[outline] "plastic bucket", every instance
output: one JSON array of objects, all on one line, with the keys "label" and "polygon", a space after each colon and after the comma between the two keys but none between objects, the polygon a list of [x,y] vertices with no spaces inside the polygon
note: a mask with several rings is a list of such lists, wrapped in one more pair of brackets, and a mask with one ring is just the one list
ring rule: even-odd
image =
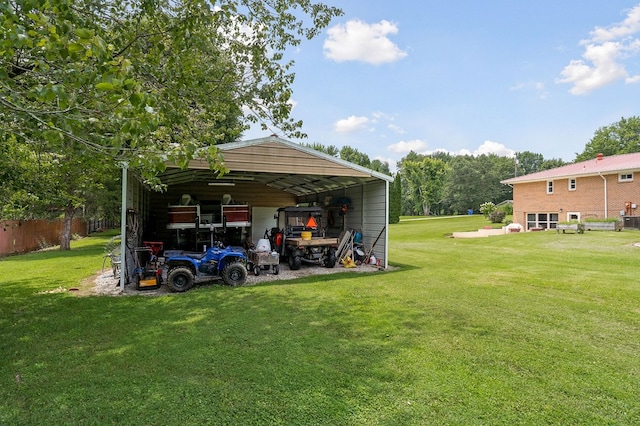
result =
[{"label": "plastic bucket", "polygon": [[312,233],[309,231],[303,231],[302,233],[301,231],[301,236],[302,240],[311,240],[312,238]]}]

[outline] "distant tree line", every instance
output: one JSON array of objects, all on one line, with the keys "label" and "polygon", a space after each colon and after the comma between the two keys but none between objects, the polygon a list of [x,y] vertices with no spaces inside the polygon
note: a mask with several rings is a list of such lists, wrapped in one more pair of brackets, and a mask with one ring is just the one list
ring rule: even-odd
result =
[{"label": "distant tree line", "polygon": [[[430,154],[409,153],[399,161],[394,181],[390,186],[390,208],[389,223],[396,223],[401,215],[429,215],[464,214],[471,210],[478,212],[482,203],[489,202],[496,204],[512,199],[512,188],[499,182],[512,177],[526,175],[562,166],[568,163],[558,158],[545,159],[542,154],[524,150],[511,157],[499,156],[494,154],[470,155],[453,155],[442,152]],[[622,118],[623,119],[610,125],[599,128],[581,153],[577,153],[574,162],[584,161],[596,157],[599,152],[605,155],[615,155],[640,151],[640,117]],[[306,146],[350,162],[390,175],[388,163],[377,160],[371,161],[367,155],[349,147],[338,148],[315,143]]]},{"label": "distant tree line", "polygon": [[517,154],[513,157],[498,156],[494,154],[470,155],[453,155],[441,152],[428,155],[411,152],[398,163],[397,173],[400,177],[402,188],[401,215],[434,215],[466,213],[470,210],[477,212],[481,204],[487,202],[499,203],[512,199],[512,187],[501,184],[500,181],[516,176],[531,173],[563,165],[562,159],[545,160],[542,155],[526,151]]}]

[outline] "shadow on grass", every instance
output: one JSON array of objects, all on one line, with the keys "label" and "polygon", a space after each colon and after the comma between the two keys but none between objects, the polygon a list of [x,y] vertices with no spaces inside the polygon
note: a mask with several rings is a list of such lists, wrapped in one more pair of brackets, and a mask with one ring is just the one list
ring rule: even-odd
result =
[{"label": "shadow on grass", "polygon": [[104,242],[94,242],[96,243],[87,244],[77,248],[72,247],[71,250],[66,251],[62,251],[57,248],[53,248],[45,249],[29,253],[18,253],[8,256],[0,258],[0,262],[7,260],[18,262],[27,262],[37,260],[44,260],[94,255],[103,251],[104,251]]},{"label": "shadow on grass", "polygon": [[[244,288],[216,288],[159,298],[122,297],[80,298],[57,295],[30,298],[20,306],[0,301],[0,319],[5,337],[0,353],[3,359],[0,407],[5,407],[2,423],[36,422],[129,422],[141,417],[150,423],[178,423],[189,417],[192,422],[205,423],[214,417],[221,424],[283,423],[288,424],[356,424],[362,421],[401,422],[406,410],[395,407],[398,388],[406,385],[409,378],[388,366],[409,343],[392,330],[408,316],[419,322],[419,313],[393,308],[378,309],[376,295],[385,286],[353,281],[353,288],[333,282],[354,278],[356,274],[334,274],[328,283],[308,278]],[[21,379],[19,384],[6,381],[18,375]],[[294,289],[291,284],[315,284]]]},{"label": "shadow on grass", "polygon": [[340,280],[363,279],[369,279],[373,280],[396,274],[404,271],[418,269],[414,266],[398,264],[394,264],[389,268],[384,270],[358,271],[353,271],[335,272],[323,274],[315,274],[311,273],[309,276],[288,279],[264,281],[260,281],[253,285],[246,287],[257,287],[280,286],[307,284],[316,284],[319,282],[328,282]]}]

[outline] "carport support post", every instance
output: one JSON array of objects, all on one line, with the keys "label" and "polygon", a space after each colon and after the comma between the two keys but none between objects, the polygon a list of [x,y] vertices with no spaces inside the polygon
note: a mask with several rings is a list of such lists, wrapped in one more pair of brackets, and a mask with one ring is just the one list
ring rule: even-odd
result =
[{"label": "carport support post", "polygon": [[128,162],[123,162],[119,165],[122,167],[121,197],[122,195],[121,206],[121,237],[120,260],[121,261],[120,268],[120,291],[124,293],[125,275],[127,270],[126,259],[126,243],[127,237],[126,232],[127,208],[126,210],[127,200],[127,188]]}]

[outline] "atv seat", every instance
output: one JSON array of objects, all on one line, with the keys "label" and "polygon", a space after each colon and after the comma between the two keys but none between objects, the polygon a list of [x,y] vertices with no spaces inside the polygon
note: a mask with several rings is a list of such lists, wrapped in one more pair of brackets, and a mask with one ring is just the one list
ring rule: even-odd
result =
[{"label": "atv seat", "polygon": [[178,250],[165,250],[164,254],[166,259],[167,258],[181,256],[185,256],[190,257],[194,259],[200,260],[201,259],[206,255],[206,252],[198,252]]},{"label": "atv seat", "polygon": [[183,255],[186,256],[199,260],[203,258],[206,254],[206,252],[184,252]]}]

